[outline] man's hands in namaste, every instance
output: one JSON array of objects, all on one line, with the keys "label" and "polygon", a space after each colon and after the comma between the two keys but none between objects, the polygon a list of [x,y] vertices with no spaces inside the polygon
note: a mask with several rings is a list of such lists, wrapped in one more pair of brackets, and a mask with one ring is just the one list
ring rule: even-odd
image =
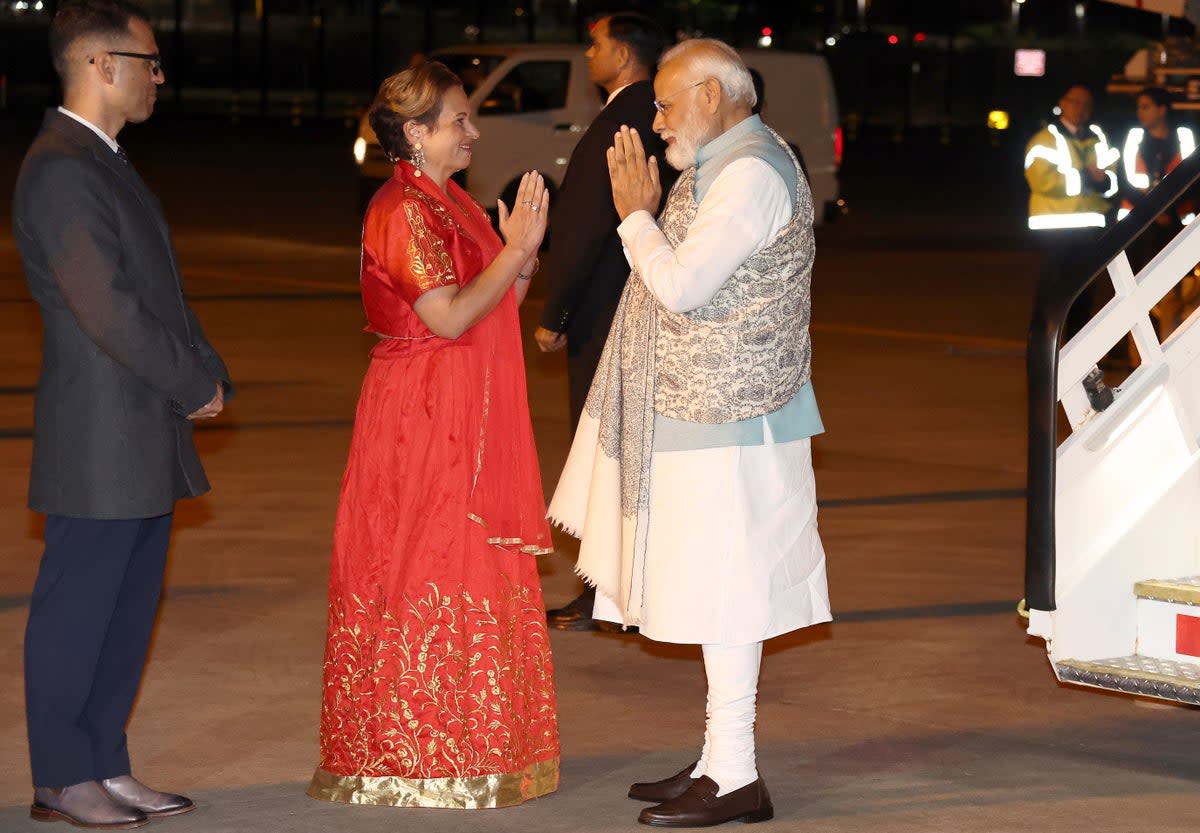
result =
[{"label": "man's hands in namaste", "polygon": [[654,215],[658,207],[662,192],[657,163],[653,156],[648,159],[637,131],[622,124],[621,130],[614,135],[614,145],[606,152],[616,211],[623,222],[634,211],[645,210]]}]

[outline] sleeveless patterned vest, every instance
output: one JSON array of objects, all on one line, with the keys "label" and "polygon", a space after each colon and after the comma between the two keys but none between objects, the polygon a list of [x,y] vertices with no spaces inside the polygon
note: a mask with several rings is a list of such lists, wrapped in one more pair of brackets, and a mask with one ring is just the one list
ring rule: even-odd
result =
[{"label": "sleeveless patterned vest", "polygon": [[[811,311],[811,272],[815,254],[811,195],[805,178],[793,156],[798,178],[792,217],[771,242],[747,259],[730,277],[706,306],[678,314],[659,306],[657,337],[654,345],[657,376],[654,398],[655,411],[664,416],[704,424],[724,423],[771,413],[786,405],[810,378],[811,343],[808,328]],[[697,169],[691,168],[678,178],[658,223],[674,248],[683,241],[699,207],[692,193]],[[786,148],[786,143],[772,131],[774,138]]]}]

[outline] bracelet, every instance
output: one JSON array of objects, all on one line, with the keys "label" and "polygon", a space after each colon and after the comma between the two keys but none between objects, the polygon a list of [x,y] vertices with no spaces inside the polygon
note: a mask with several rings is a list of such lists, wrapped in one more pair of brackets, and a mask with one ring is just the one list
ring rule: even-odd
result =
[{"label": "bracelet", "polygon": [[518,272],[517,279],[522,280],[530,280],[540,267],[540,261],[536,256],[530,273],[524,273]]}]

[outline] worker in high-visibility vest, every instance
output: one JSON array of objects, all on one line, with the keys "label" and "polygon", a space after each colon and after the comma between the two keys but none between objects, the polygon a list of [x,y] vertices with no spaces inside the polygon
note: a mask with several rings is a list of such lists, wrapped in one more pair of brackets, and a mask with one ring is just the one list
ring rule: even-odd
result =
[{"label": "worker in high-visibility vest", "polygon": [[1080,84],[1068,89],[1058,103],[1057,117],[1029,141],[1025,160],[1025,176],[1031,191],[1029,205],[1029,228],[1036,231],[1048,231],[1106,227],[1111,200],[1118,192],[1116,168],[1121,153],[1109,144],[1103,131],[1090,121],[1093,104],[1091,92]]},{"label": "worker in high-visibility vest", "polygon": [[[1171,95],[1162,87],[1147,87],[1136,98],[1136,114],[1139,125],[1130,130],[1123,147],[1121,200],[1118,221],[1126,217],[1136,204],[1196,149],[1196,138],[1191,128],[1174,124]],[[1127,254],[1134,269],[1139,270],[1164,248],[1182,228],[1195,219],[1196,207],[1191,197],[1185,197],[1155,219],[1129,247]],[[1194,275],[1188,275],[1150,311],[1161,338],[1175,328],[1200,295],[1200,284]]]},{"label": "worker in high-visibility vest", "polygon": [[[1146,87],[1137,97],[1137,118],[1140,125],[1130,130],[1123,147],[1122,171],[1124,178],[1118,221],[1128,214],[1140,197],[1144,196],[1196,149],[1195,133],[1187,126],[1173,126],[1171,99],[1170,94],[1162,87]],[[1195,206],[1189,199],[1175,206],[1175,212],[1159,217],[1159,225],[1174,225],[1172,218],[1178,219],[1178,225],[1188,225],[1195,217]]]},{"label": "worker in high-visibility vest", "polygon": [[[1045,279],[1052,280],[1093,244],[1108,222],[1118,188],[1117,166],[1121,153],[1110,145],[1100,127],[1090,122],[1093,105],[1092,93],[1085,85],[1075,85],[1068,88],[1059,100],[1055,118],[1028,142],[1023,171],[1030,188],[1028,226],[1046,253]],[[1091,317],[1092,308],[1099,299],[1092,288],[1084,292],[1068,314],[1064,335],[1069,338]]]}]

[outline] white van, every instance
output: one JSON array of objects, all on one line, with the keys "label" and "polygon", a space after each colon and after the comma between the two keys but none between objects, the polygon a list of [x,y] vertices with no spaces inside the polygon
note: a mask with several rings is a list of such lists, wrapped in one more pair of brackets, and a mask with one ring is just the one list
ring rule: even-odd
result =
[{"label": "white van", "polygon": [[[574,146],[603,105],[602,91],[590,81],[583,45],[514,44],[459,46],[438,51],[432,54],[462,78],[481,138],[475,145],[470,168],[456,176],[483,206],[493,208],[498,197],[510,205],[522,172],[540,170],[552,190],[560,184]],[[798,149],[812,188],[817,223],[834,218],[841,210],[838,170],[841,164],[842,136],[836,99],[827,63],[822,56],[762,50],[740,52],[747,66],[762,74],[765,92],[764,121]],[[393,172],[363,115],[353,151],[362,177],[364,201]]]}]

